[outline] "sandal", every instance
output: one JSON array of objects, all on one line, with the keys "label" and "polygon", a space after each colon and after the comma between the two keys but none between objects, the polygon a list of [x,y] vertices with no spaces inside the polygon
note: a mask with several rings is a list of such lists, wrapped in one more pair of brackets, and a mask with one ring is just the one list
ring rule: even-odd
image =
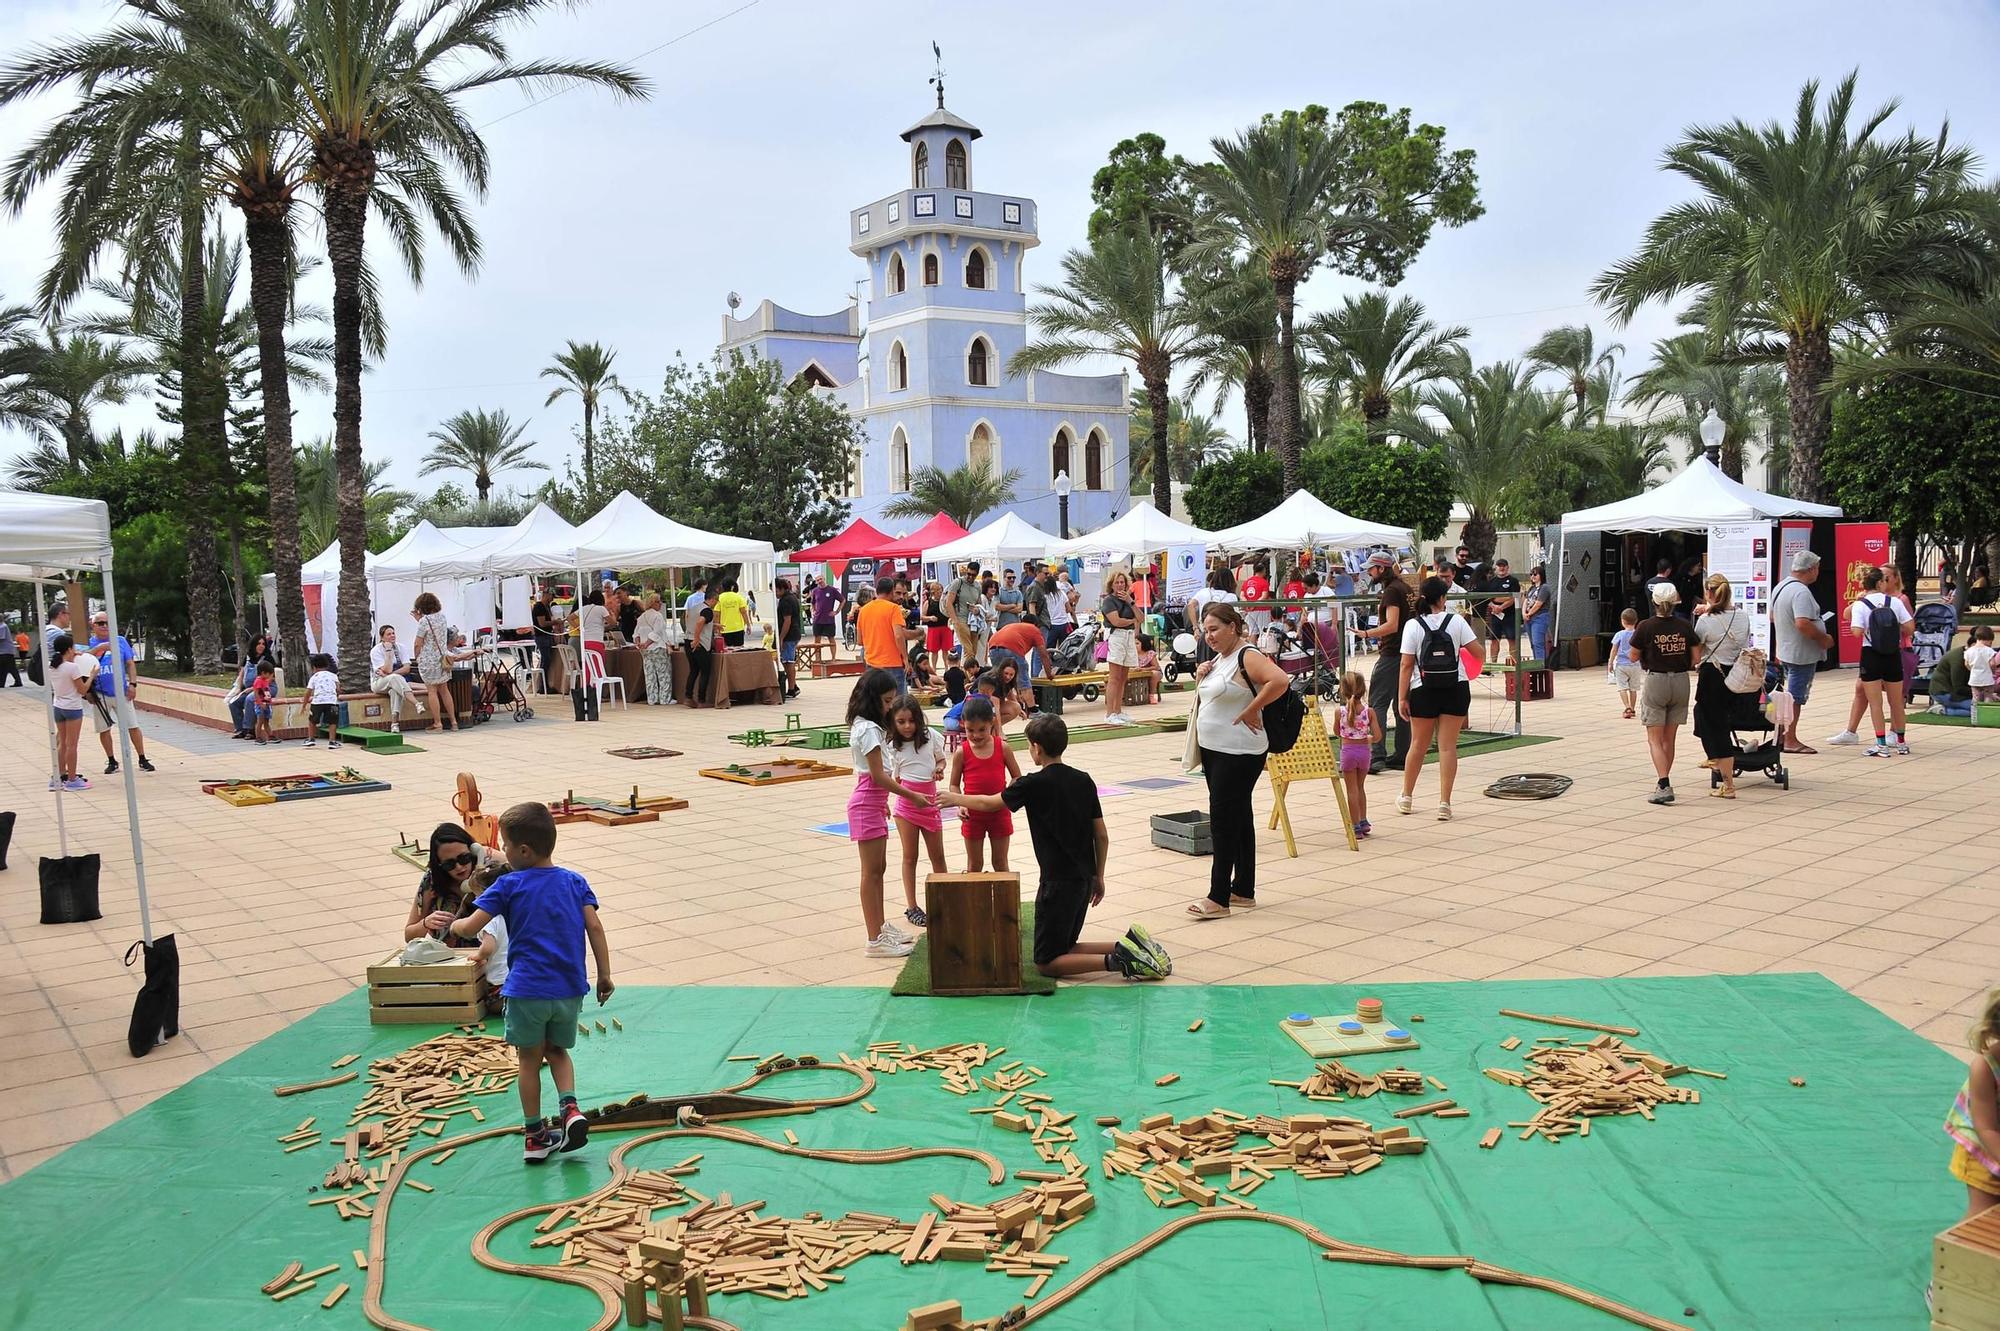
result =
[{"label": "sandal", "polygon": [[1738,797],[1735,786],[1714,787],[1709,793],[1713,797],[1733,800]]},{"label": "sandal", "polygon": [[1634,719],[1635,715],[1635,710],[1631,708],[1626,708],[1623,712],[1623,719]]},{"label": "sandal", "polygon": [[1206,897],[1187,907],[1187,914],[1198,920],[1213,920],[1229,917],[1230,909],[1217,906]]},{"label": "sandal", "polygon": [[1230,898],[1230,908],[1235,909],[1247,909],[1254,908],[1257,903],[1255,898],[1232,894]]}]

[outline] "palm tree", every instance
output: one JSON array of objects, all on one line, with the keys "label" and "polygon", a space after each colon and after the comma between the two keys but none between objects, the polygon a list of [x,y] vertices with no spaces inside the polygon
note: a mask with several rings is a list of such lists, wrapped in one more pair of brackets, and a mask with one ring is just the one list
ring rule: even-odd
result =
[{"label": "palm tree", "polygon": [[1537,391],[1532,384],[1532,372],[1511,361],[1485,366],[1444,383],[1432,383],[1417,392],[1420,410],[1393,412],[1389,429],[1416,444],[1440,449],[1454,476],[1454,497],[1472,510],[1461,535],[1476,561],[1490,559],[1498,538],[1494,515],[1503,509],[1507,489],[1521,471],[1525,457],[1540,445],[1546,432],[1561,419],[1566,398]]},{"label": "palm tree", "polygon": [[[371,208],[388,231],[413,282],[423,274],[423,220],[427,217],[465,273],[476,270],[481,246],[463,201],[448,179],[454,172],[482,197],[490,175],[487,148],[461,103],[466,93],[514,83],[535,90],[594,84],[634,98],[647,95],[647,82],[624,66],[598,62],[510,59],[506,32],[564,4],[549,0],[321,0],[289,9],[284,27],[259,14],[255,19],[266,55],[282,63],[297,91],[298,127],[311,152],[304,175],[320,194],[333,285],[334,447],[340,480],[341,554],[338,635],[347,642],[365,641],[369,635],[361,418],[361,376],[367,287],[366,226]],[[366,655],[344,653],[342,687],[365,688]]]},{"label": "palm tree", "polygon": [[604,393],[616,393],[630,406],[632,396],[611,370],[617,352],[607,350],[600,344],[569,341],[566,350],[554,356],[553,363],[540,372],[541,377],[561,381],[545,400],[545,407],[567,394],[575,394],[583,405],[582,484],[586,507],[594,506],[594,424]]},{"label": "palm tree", "polygon": [[1699,423],[1711,406],[1726,427],[1720,450],[1720,467],[1732,479],[1743,480],[1748,440],[1763,426],[1779,376],[1773,367],[1718,361],[1710,356],[1704,334],[1688,333],[1658,340],[1654,345],[1654,364],[1633,379],[1629,401],[1641,407],[1675,406],[1681,417],[1672,423],[1675,433],[1687,441],[1690,458],[1701,451]]},{"label": "palm tree", "polygon": [[41,422],[42,435],[62,447],[71,466],[81,469],[92,459],[96,439],[91,414],[100,407],[126,403],[136,381],[155,371],[154,363],[129,351],[120,341],[82,332],[65,332],[51,327],[28,360],[23,391],[31,417]]},{"label": "palm tree", "polygon": [[1315,362],[1307,376],[1330,383],[1363,415],[1371,440],[1384,441],[1395,394],[1462,372],[1466,365],[1463,343],[1471,334],[1464,326],[1439,327],[1427,318],[1422,304],[1407,296],[1390,303],[1386,292],[1374,291],[1344,298],[1342,308],[1315,316],[1303,330]]},{"label": "palm tree", "polygon": [[548,470],[546,465],[528,456],[534,444],[520,440],[527,423],[513,424],[504,409],[490,412],[483,409],[458,413],[426,437],[438,441],[426,456],[418,474],[429,475],[440,471],[461,470],[471,473],[480,506],[486,505],[497,474],[510,470]]},{"label": "palm tree", "polygon": [[[332,440],[322,437],[299,445],[295,461],[300,500],[300,541],[305,548],[318,553],[341,539],[340,527],[345,518],[336,453]],[[372,542],[386,546],[397,511],[414,503],[414,495],[379,482],[390,464],[387,459],[365,461],[363,519]]]},{"label": "palm tree", "polygon": [[[1170,377],[1177,359],[1202,356],[1208,343],[1177,291],[1158,238],[1145,226],[1136,224],[1103,234],[1088,250],[1072,250],[1063,258],[1064,287],[1037,286],[1040,302],[1029,308],[1029,320],[1040,336],[1009,359],[1008,370],[1012,376],[1053,369],[1079,360],[1104,356],[1129,360],[1137,370],[1156,420],[1169,418]],[[1163,513],[1171,508],[1170,468],[1165,437],[1153,440],[1153,502]]]},{"label": "palm tree", "polygon": [[27,395],[28,374],[39,349],[34,337],[35,325],[33,310],[22,305],[0,305],[0,430],[14,429],[39,438],[48,424],[42,412],[42,405]]},{"label": "palm tree", "polygon": [[1903,373],[1924,373],[1938,369],[1937,354],[1942,351],[1954,355],[1954,367],[1990,379],[2000,379],[2000,283],[1971,298],[1947,294],[1924,301],[1896,320],[1875,355],[1849,359],[1836,366],[1834,383],[1844,386]]},{"label": "palm tree", "polygon": [[1624,323],[1647,301],[1695,292],[1695,318],[1727,357],[1784,363],[1788,391],[1791,489],[1800,499],[1825,500],[1819,457],[1831,429],[1830,384],[1835,336],[1906,308],[1920,289],[1974,289],[1992,266],[1994,196],[1973,184],[1976,159],[1970,150],[1910,132],[1889,141],[1876,135],[1897,107],[1894,101],[1851,125],[1856,76],[1849,74],[1821,107],[1817,80],[1803,85],[1790,128],[1775,122],[1759,128],[1742,121],[1693,129],[1666,153],[1665,168],[1691,179],[1702,197],[1673,206],[1653,221],[1639,250],[1599,276],[1592,291]]},{"label": "palm tree", "polygon": [[1589,424],[1594,381],[1605,389],[1600,395],[1608,408],[1609,389],[1615,378],[1617,358],[1625,350],[1622,344],[1612,343],[1600,348],[1596,347],[1593,330],[1587,325],[1566,325],[1547,332],[1527,352],[1527,364],[1532,372],[1550,371],[1560,375],[1574,400],[1573,425],[1580,429]]},{"label": "palm tree", "polygon": [[1207,350],[1196,362],[1187,386],[1190,396],[1214,385],[1216,411],[1220,412],[1226,393],[1233,390],[1240,394],[1245,417],[1245,446],[1254,453],[1270,448],[1269,426],[1278,333],[1275,296],[1266,271],[1252,261],[1235,260],[1218,275],[1199,273],[1183,276],[1183,295],[1191,309],[1191,319],[1204,335]]},{"label": "palm tree", "polygon": [[1390,229],[1377,217],[1337,209],[1331,204],[1340,171],[1340,157],[1329,134],[1303,126],[1299,117],[1286,116],[1251,127],[1234,138],[1213,140],[1217,162],[1196,169],[1196,184],[1207,206],[1200,239],[1184,255],[1191,263],[1238,251],[1264,266],[1272,286],[1279,328],[1271,428],[1283,471],[1283,489],[1287,497],[1300,486],[1303,440],[1299,421],[1300,375],[1294,329],[1297,288],[1342,237],[1386,234]]},{"label": "palm tree", "polygon": [[[1192,392],[1169,401],[1168,454],[1172,479],[1186,485],[1197,468],[1230,448],[1230,438],[1214,418],[1195,410]],[[1142,391],[1134,391],[1131,396],[1130,437],[1130,492],[1144,494],[1151,484],[1155,454],[1152,445],[1153,418],[1149,400]]]},{"label": "palm tree", "polygon": [[1587,503],[1612,502],[1635,495],[1658,484],[1673,468],[1665,440],[1664,423],[1621,421],[1594,431],[1599,440],[1595,459],[1599,472],[1599,482]]},{"label": "palm tree", "polygon": [[922,521],[940,513],[969,529],[978,516],[1015,500],[1014,486],[1023,474],[1015,468],[995,476],[990,463],[979,462],[947,471],[934,466],[919,467],[910,476],[908,490],[881,510],[885,519]]}]

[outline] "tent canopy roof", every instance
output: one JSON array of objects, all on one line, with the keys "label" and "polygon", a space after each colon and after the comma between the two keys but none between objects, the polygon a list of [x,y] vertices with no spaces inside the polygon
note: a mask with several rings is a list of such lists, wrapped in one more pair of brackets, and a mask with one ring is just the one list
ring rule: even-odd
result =
[{"label": "tent canopy roof", "polygon": [[484,542],[454,551],[440,551],[412,571],[421,578],[446,577],[481,577],[492,574],[533,572],[576,567],[574,563],[563,563],[563,556],[573,553],[575,529],[545,503],[538,503],[521,522]]},{"label": "tent canopy roof", "polygon": [[1715,524],[1758,522],[1783,518],[1842,517],[1843,509],[1769,494],[1731,479],[1704,456],[1658,487],[1625,500],[1564,514],[1561,525],[1564,531],[1631,532],[1658,532],[1702,529]]},{"label": "tent canopy roof", "polygon": [[856,518],[838,534],[815,545],[795,551],[791,558],[798,562],[818,562],[873,556],[882,548],[892,543],[893,539],[863,518]]},{"label": "tent canopy roof", "polygon": [[15,491],[0,491],[0,579],[31,580],[66,570],[109,568],[112,560],[108,506],[102,501]]},{"label": "tent canopy roof", "polygon": [[1058,542],[1057,554],[1080,555],[1108,552],[1130,555],[1149,555],[1162,552],[1175,545],[1196,544],[1206,546],[1212,543],[1212,534],[1177,520],[1161,512],[1147,500],[1140,500],[1126,513],[1104,527],[1065,543]]},{"label": "tent canopy roof", "polygon": [[923,562],[996,561],[1027,559],[1044,556],[1062,543],[1058,537],[1037,528],[1011,511],[993,521],[957,539],[923,550]]},{"label": "tent canopy roof", "polygon": [[1261,517],[1215,532],[1210,539],[1216,549],[1233,553],[1267,549],[1351,548],[1376,545],[1400,547],[1412,544],[1415,537],[1410,530],[1366,521],[1342,513],[1302,488]]},{"label": "tent canopy roof", "polygon": [[621,491],[605,508],[574,530],[573,551],[558,567],[623,568],[675,567],[775,560],[775,552],[770,542],[705,531],[664,517],[628,491]]},{"label": "tent canopy roof", "polygon": [[939,513],[914,531],[900,538],[888,541],[875,552],[880,558],[922,558],[925,550],[955,540],[968,534],[966,529],[947,515]]}]

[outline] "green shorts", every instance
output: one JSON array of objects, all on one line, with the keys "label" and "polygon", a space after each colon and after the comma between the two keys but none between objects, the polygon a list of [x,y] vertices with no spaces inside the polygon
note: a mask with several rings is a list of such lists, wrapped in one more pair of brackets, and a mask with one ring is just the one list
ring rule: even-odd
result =
[{"label": "green shorts", "polygon": [[505,1040],[508,1045],[518,1048],[530,1048],[543,1045],[563,1049],[572,1048],[576,1042],[583,995],[571,998],[552,999],[508,997],[505,1007]]}]

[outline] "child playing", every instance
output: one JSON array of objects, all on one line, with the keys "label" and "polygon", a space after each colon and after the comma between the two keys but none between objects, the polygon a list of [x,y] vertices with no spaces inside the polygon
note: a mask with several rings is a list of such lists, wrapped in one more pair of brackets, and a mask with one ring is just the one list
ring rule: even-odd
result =
[{"label": "child playing", "polygon": [[[1017,760],[1001,734],[991,697],[976,694],[965,702],[961,716],[965,737],[952,759],[948,789],[954,794],[996,795],[1003,791],[1010,780],[1020,780],[1021,774]],[[1004,807],[991,811],[968,810],[961,815],[961,831],[966,847],[968,872],[984,872],[984,847],[990,841],[993,871],[1006,873],[1013,826],[1011,812]]]},{"label": "child playing", "polygon": [[1136,671],[1153,671],[1150,683],[1150,701],[1155,704],[1161,703],[1161,684],[1158,654],[1155,641],[1150,635],[1140,634],[1136,639],[1139,651]]},{"label": "child playing", "polygon": [[261,745],[272,741],[271,725],[274,702],[281,696],[282,690],[276,679],[274,663],[267,661],[259,663],[252,689],[252,711],[254,719],[253,731],[256,742]]},{"label": "child playing", "polygon": [[928,689],[934,686],[938,680],[937,674],[930,665],[925,652],[920,645],[913,645],[909,650],[906,667],[906,678],[908,686],[912,691],[919,689]]},{"label": "child playing", "polygon": [[850,730],[850,754],[857,781],[847,804],[848,836],[857,845],[861,869],[859,888],[867,942],[863,955],[873,958],[906,957],[914,948],[914,939],[886,920],[883,893],[889,825],[889,795],[898,795],[915,811],[934,803],[934,796],[901,784],[890,767],[886,731],[902,692],[894,676],[885,669],[871,668],[860,677],[850,698],[846,714]]},{"label": "child playing", "polygon": [[1642,672],[1637,662],[1631,660],[1630,646],[1638,621],[1637,611],[1628,607],[1621,614],[1621,630],[1613,636],[1606,683],[1618,689],[1625,720],[1634,718],[1638,691],[1642,681]]},{"label": "child playing", "polygon": [[337,732],[339,683],[333,658],[325,654],[315,654],[309,658],[314,671],[307,681],[310,697],[308,736],[304,747],[316,747],[319,728],[325,726],[330,750],[341,747]]},{"label": "child playing", "polygon": [[994,708],[997,729],[998,708],[994,703],[999,686],[997,677],[990,671],[981,671],[971,680],[969,691],[944,711],[942,723],[947,735],[962,732],[965,709],[976,699],[983,698]]},{"label": "child playing", "polygon": [[1956,1144],[1949,1167],[1951,1174],[1967,1185],[1967,1219],[2000,1204],[2000,1094],[1996,1094],[1996,1079],[2000,1079],[2000,989],[1989,994],[1981,1017],[1969,1033],[1971,1047],[1979,1055],[1946,1120],[1944,1129]]},{"label": "child playing", "polygon": [[1046,977],[1075,976],[1111,970],[1131,979],[1161,979],[1172,973],[1171,958],[1143,927],[1135,924],[1116,942],[1080,940],[1086,912],[1104,899],[1109,838],[1093,778],[1061,761],[1068,743],[1067,727],[1060,717],[1043,713],[1030,720],[1025,733],[1037,771],[1019,777],[998,794],[945,794],[939,799],[969,812],[1026,811],[1040,873],[1032,953],[1037,969]]},{"label": "child playing", "polygon": [[1339,688],[1340,701],[1334,712],[1335,730],[1340,742],[1339,767],[1356,836],[1365,838],[1373,831],[1368,816],[1365,782],[1371,762],[1372,744],[1383,737],[1380,722],[1367,703],[1368,682],[1358,673],[1350,670],[1341,676]]},{"label": "child playing", "polygon": [[1994,663],[1996,656],[1994,629],[1983,625],[1972,631],[1971,642],[1964,654],[1974,701],[2000,701],[2000,686],[1996,686]]},{"label": "child playing", "polygon": [[[432,922],[462,938],[476,938],[501,916],[507,944],[505,1039],[518,1053],[518,1087],[525,1120],[525,1163],[539,1163],[558,1151],[574,1151],[587,1143],[588,1128],[575,1094],[575,1068],[569,1052],[577,1037],[582,1002],[589,989],[583,946],[587,937],[597,973],[596,993],[601,1006],[614,992],[607,939],[597,912],[597,899],[583,876],[550,863],[558,834],[549,808],[533,801],[509,807],[499,818],[503,847],[511,870],[480,895],[470,916]],[[546,1064],[559,1096],[559,1114],[554,1125],[541,1116],[541,1069]]]},{"label": "child playing", "polygon": [[933,872],[946,873],[941,810],[934,802],[938,783],[945,770],[946,753],[942,737],[927,727],[921,705],[907,694],[896,701],[890,712],[889,741],[885,757],[891,774],[901,785],[931,801],[920,805],[899,797],[894,804],[894,817],[902,852],[902,878],[906,900],[905,919],[917,927],[927,924],[927,915],[917,900],[916,869],[920,841],[928,851]]},{"label": "child playing", "polygon": [[968,675],[957,659],[957,651],[955,648],[950,664],[942,676],[948,702],[955,704],[963,702],[967,695],[969,680]]}]

